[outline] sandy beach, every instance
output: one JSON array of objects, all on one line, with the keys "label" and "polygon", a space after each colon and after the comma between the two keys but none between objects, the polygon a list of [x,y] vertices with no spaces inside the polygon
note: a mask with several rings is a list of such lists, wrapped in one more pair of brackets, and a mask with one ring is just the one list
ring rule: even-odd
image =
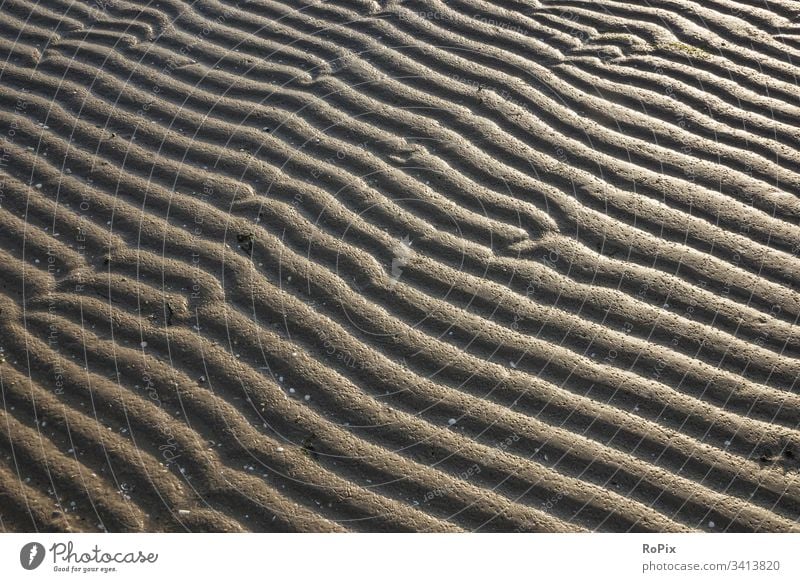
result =
[{"label": "sandy beach", "polygon": [[226,0],[1,0],[0,13],[0,532],[341,532],[779,532],[800,531],[800,292],[800,3],[787,0],[522,1]]}]

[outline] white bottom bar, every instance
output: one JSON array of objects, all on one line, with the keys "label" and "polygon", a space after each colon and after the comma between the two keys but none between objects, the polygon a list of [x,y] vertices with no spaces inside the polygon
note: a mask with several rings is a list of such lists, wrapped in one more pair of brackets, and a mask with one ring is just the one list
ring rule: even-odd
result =
[{"label": "white bottom bar", "polygon": [[121,581],[166,580],[168,576],[198,576],[200,581],[247,576],[255,580],[323,580],[328,582],[457,580],[461,582],[493,582],[497,580],[684,580],[800,580],[800,534],[354,534],[5,534],[0,536],[0,580],[39,580],[96,579]]}]

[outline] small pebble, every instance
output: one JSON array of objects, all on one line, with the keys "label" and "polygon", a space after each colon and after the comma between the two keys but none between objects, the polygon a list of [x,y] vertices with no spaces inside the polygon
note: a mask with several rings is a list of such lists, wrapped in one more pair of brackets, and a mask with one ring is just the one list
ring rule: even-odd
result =
[{"label": "small pebble", "polygon": [[453,425],[457,422],[455,418],[451,418],[448,420],[448,424],[452,426]]}]

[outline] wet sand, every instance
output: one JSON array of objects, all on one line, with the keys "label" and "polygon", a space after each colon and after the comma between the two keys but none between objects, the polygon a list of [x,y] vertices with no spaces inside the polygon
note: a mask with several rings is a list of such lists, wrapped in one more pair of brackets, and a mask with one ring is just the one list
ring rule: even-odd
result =
[{"label": "wet sand", "polygon": [[800,531],[800,293],[800,153],[800,93],[796,84],[800,47],[797,2],[672,1],[300,1],[7,0],[0,6],[0,282],[0,531]]}]

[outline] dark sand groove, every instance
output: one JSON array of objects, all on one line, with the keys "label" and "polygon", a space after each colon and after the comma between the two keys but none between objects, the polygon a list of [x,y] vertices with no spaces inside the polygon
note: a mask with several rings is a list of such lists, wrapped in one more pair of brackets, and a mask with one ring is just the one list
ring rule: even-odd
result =
[{"label": "dark sand groove", "polygon": [[789,2],[660,0],[656,2],[334,1],[330,2],[115,0],[101,9],[86,0],[4,0],[0,8],[0,133],[3,143],[0,200],[0,387],[0,530],[9,531],[797,531],[800,527],[800,292],[800,226],[797,75],[796,8]]}]

